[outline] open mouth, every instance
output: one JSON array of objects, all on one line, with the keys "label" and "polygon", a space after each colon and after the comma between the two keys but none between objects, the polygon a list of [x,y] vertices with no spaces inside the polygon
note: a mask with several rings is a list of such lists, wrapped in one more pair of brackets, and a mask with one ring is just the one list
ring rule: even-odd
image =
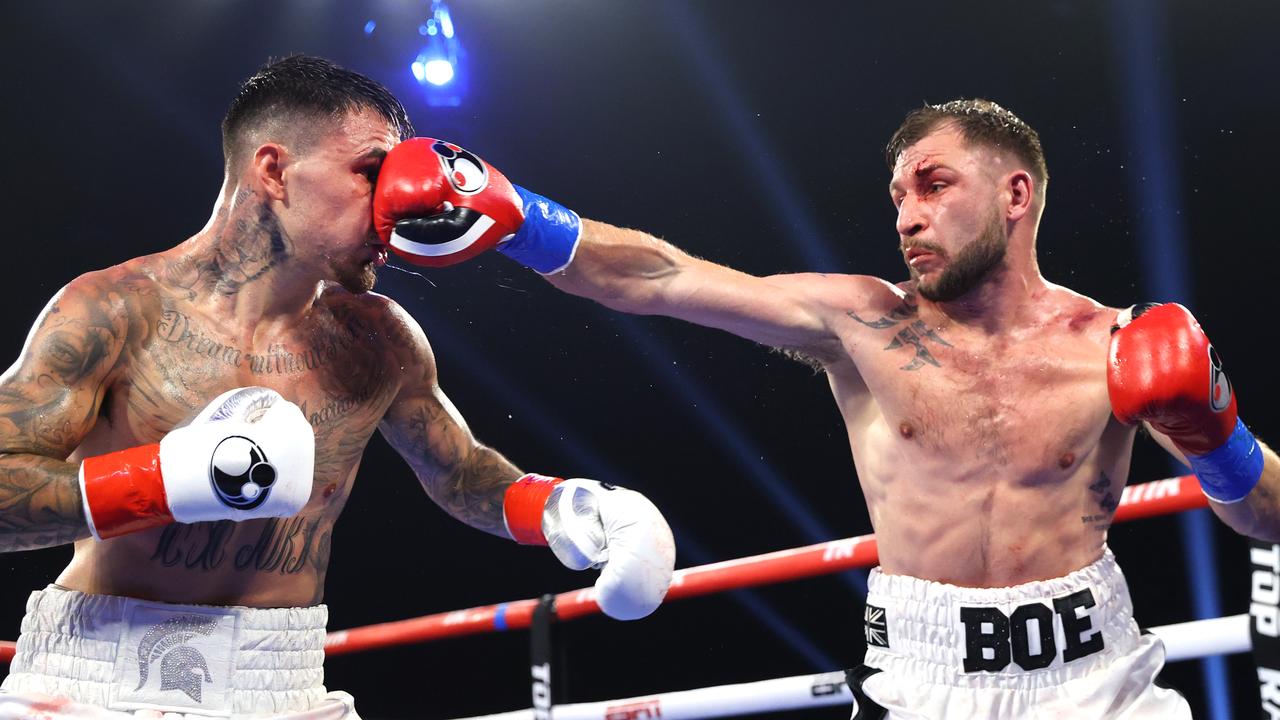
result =
[{"label": "open mouth", "polygon": [[919,247],[914,247],[906,249],[905,256],[907,264],[913,266],[917,263],[936,257],[936,253],[927,249]]},{"label": "open mouth", "polygon": [[389,246],[382,244],[371,245],[370,244],[371,255],[365,262],[372,262],[377,267],[382,267],[387,263]]}]

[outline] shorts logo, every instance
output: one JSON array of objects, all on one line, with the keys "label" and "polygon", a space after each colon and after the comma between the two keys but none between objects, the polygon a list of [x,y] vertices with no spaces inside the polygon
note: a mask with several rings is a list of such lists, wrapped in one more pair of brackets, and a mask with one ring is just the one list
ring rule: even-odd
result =
[{"label": "shorts logo", "polygon": [[889,644],[887,629],[887,622],[885,610],[879,607],[867,604],[864,611],[864,623],[865,639],[868,646],[872,646],[888,648]]},{"label": "shorts logo", "polygon": [[469,195],[483,190],[488,184],[488,168],[478,157],[459,147],[442,141],[435,141],[431,149],[438,156],[445,175],[454,189],[459,193]]},{"label": "shorts logo", "polygon": [[258,444],[246,437],[233,435],[225,438],[215,447],[210,463],[210,480],[216,496],[221,502],[229,507],[241,510],[249,510],[258,507],[266,500],[277,477],[277,471],[267,459],[263,450]]},{"label": "shorts logo", "polygon": [[218,622],[218,618],[196,615],[180,615],[161,622],[147,630],[139,645],[137,654],[140,682],[135,690],[141,690],[147,683],[152,665],[158,661],[160,665],[160,691],[178,690],[197,703],[201,703],[203,683],[213,682],[206,660],[200,652],[184,643],[197,635],[208,636],[213,632]]},{"label": "shorts logo", "polygon": [[1229,407],[1232,396],[1232,391],[1230,382],[1222,367],[1222,361],[1211,344],[1208,351],[1211,368],[1210,406],[1213,411],[1219,413],[1224,411]]},{"label": "shorts logo", "polygon": [[[963,666],[965,672],[1000,672],[1014,661],[1024,672],[1048,667],[1060,656],[1067,663],[1101,651],[1106,647],[1101,632],[1094,630],[1092,619],[1086,610],[1095,606],[1096,602],[1090,589],[1086,589],[1052,600],[1052,607],[1039,601],[1021,605],[1007,616],[1001,609],[993,607],[960,607],[960,619],[964,626],[966,650]],[[1055,640],[1055,623],[1061,625],[1065,644],[1060,653]]]}]

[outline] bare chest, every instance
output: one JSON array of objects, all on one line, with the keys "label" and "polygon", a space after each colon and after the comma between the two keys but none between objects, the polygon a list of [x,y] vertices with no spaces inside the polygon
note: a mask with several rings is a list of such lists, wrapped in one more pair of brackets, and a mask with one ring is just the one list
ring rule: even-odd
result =
[{"label": "bare chest", "polygon": [[879,328],[858,324],[851,328],[844,344],[857,369],[860,387],[833,377],[833,386],[849,420],[863,424],[863,435],[899,448],[920,459],[941,458],[957,468],[1007,468],[1012,476],[1033,477],[1047,470],[1067,469],[1095,448],[1110,418],[1105,372],[1105,346],[1081,333],[1046,331],[1018,339],[980,339],[930,328],[918,319],[910,319]]},{"label": "bare chest", "polygon": [[316,432],[316,482],[339,483],[352,471],[399,384],[393,365],[360,328],[334,323],[282,334],[256,346],[245,346],[217,330],[214,324],[182,309],[167,308],[150,320],[149,332],[127,348],[127,363],[109,391],[107,408],[114,444],[156,441],[228,388],[254,385],[269,387],[300,407]]}]

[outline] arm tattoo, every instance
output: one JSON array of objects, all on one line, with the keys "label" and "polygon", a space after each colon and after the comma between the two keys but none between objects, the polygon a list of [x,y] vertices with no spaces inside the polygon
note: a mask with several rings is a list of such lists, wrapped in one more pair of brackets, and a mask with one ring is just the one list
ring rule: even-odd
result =
[{"label": "arm tattoo", "polygon": [[16,455],[0,455],[0,553],[52,547],[66,544],[90,535],[83,515],[81,495],[74,465],[45,457]]},{"label": "arm tattoo", "polygon": [[89,536],[83,512],[76,465],[63,462],[93,425],[120,341],[128,329],[114,318],[111,307],[115,300],[111,292],[90,288],[68,292],[53,302],[38,322],[26,353],[11,370],[0,389],[0,552],[58,546]]},{"label": "arm tattoo", "polygon": [[899,368],[905,371],[915,371],[927,364],[936,367],[941,367],[939,362],[925,345],[925,340],[944,347],[952,347],[937,331],[930,329],[924,321],[918,319],[918,308],[912,295],[907,295],[901,304],[876,320],[866,320],[851,310],[846,313],[852,319],[869,328],[879,330],[889,329],[904,323],[910,323],[897,332],[883,350],[889,351],[907,347],[915,348],[915,356],[907,363]]},{"label": "arm tattoo", "polygon": [[471,526],[499,536],[507,535],[503,512],[503,501],[506,489],[521,475],[518,470],[494,450],[478,445],[460,462],[443,475],[424,481],[429,495],[449,514]]},{"label": "arm tattoo", "polygon": [[522,474],[518,469],[494,450],[476,443],[435,398],[418,404],[406,420],[385,422],[384,426],[388,439],[410,463],[428,495],[450,515],[476,528],[501,537],[507,536],[503,514],[503,500],[506,489]]}]

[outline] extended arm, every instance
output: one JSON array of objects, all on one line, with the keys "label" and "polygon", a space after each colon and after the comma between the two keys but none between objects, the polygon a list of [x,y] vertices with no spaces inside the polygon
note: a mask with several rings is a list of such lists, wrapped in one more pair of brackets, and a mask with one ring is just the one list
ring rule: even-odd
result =
[{"label": "extended arm", "polygon": [[[392,149],[381,168],[375,199],[375,224],[381,237],[401,256],[420,265],[439,266],[460,262],[496,245],[501,252],[544,275],[556,287],[626,312],[665,315],[720,329],[771,346],[808,351],[821,357],[837,341],[826,323],[835,304],[857,307],[859,288],[872,285],[868,277],[861,282],[812,274],[757,277],[693,257],[652,235],[579,218],[575,213],[545,198],[510,184],[496,169],[456,146],[425,138],[415,138]],[[463,158],[482,167],[484,182],[460,183],[456,175],[443,173],[442,168]]]}]

